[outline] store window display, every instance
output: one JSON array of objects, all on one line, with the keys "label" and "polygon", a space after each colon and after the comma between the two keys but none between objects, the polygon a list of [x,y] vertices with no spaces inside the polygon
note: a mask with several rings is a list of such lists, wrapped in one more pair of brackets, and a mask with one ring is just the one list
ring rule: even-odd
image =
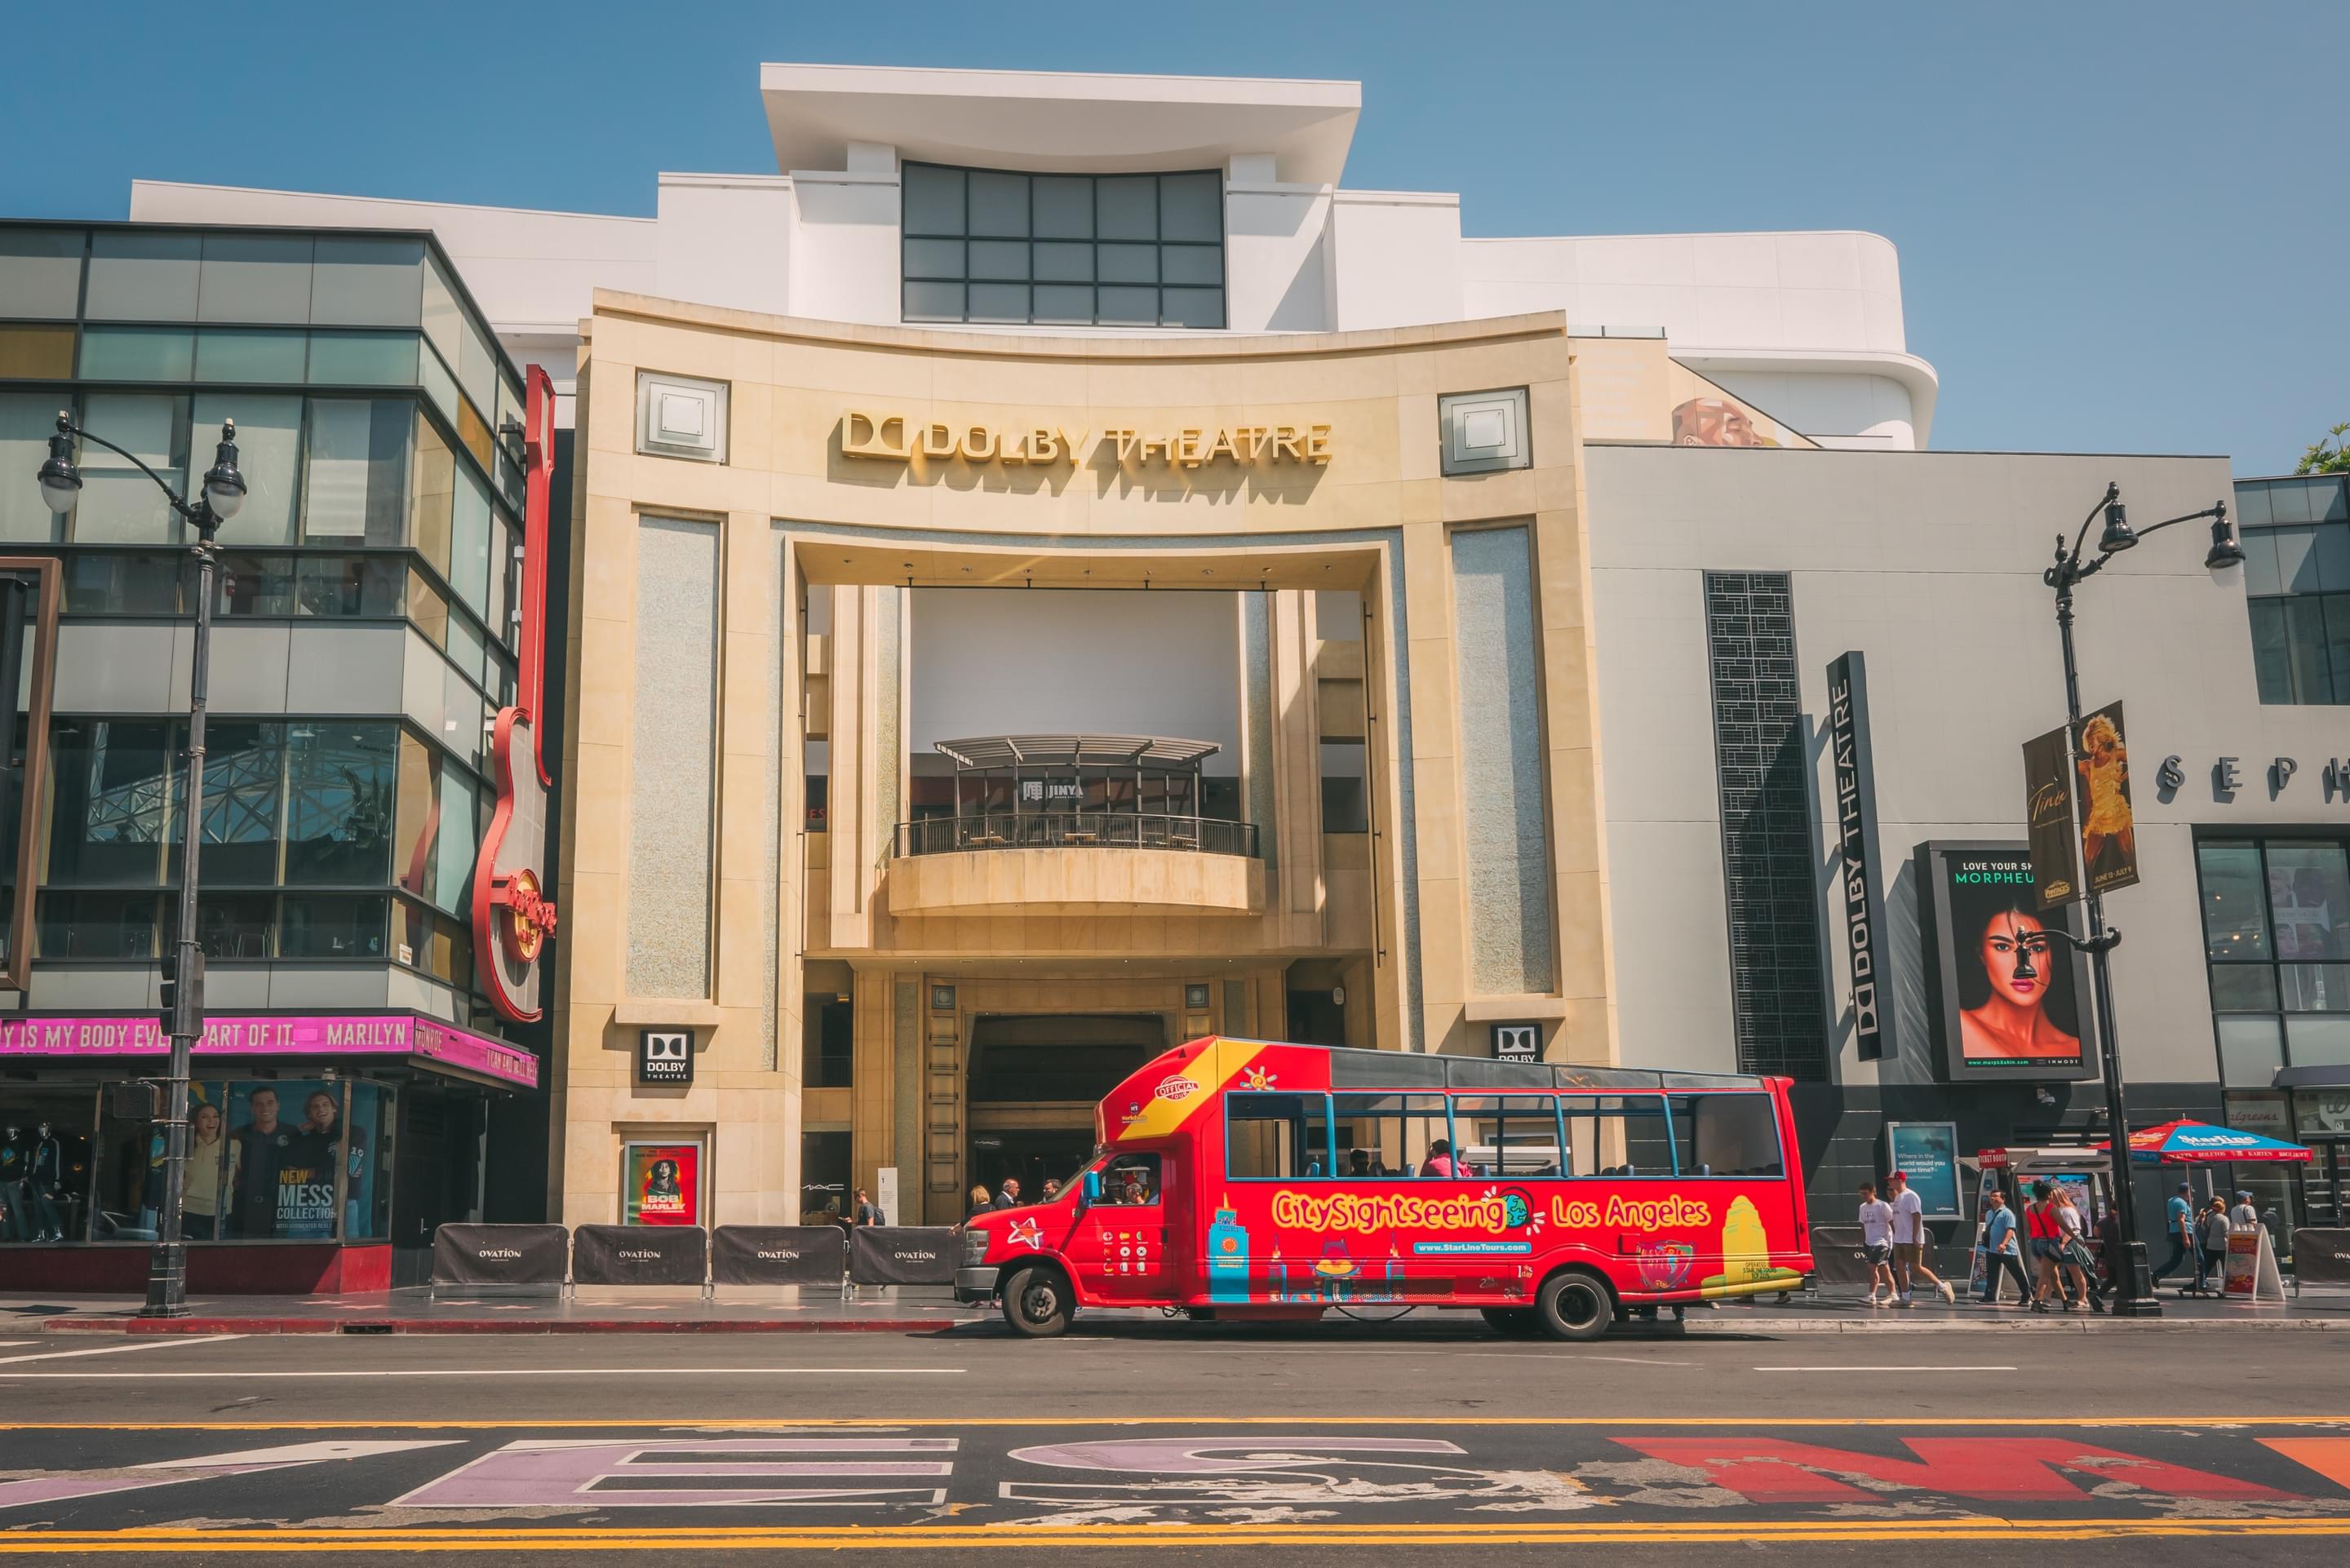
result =
[{"label": "store window display", "polygon": [[6,1211],[0,1219],[0,1240],[31,1242],[54,1242],[79,1237],[89,1158],[89,1142],[65,1113],[36,1106],[23,1112],[0,1116],[0,1204]]}]

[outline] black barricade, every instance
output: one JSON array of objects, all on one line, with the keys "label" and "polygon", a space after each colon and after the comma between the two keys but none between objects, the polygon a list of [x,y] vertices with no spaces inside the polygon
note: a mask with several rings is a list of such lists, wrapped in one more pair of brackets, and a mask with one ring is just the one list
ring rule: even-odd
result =
[{"label": "black barricade", "polygon": [[825,1285],[837,1287],[845,1272],[846,1232],[838,1226],[772,1227],[725,1225],[711,1233],[711,1274],[715,1283],[733,1285]]},{"label": "black barricade", "polygon": [[577,1227],[573,1235],[572,1275],[574,1285],[702,1285],[705,1281],[708,1237],[702,1227],[589,1225]]},{"label": "black barricade", "polygon": [[561,1225],[444,1223],[436,1228],[433,1238],[432,1282],[435,1284],[529,1284],[561,1285],[566,1280],[567,1231]]},{"label": "black barricade", "polygon": [[1859,1227],[1812,1226],[1811,1236],[1816,1281],[1823,1285],[1869,1284],[1870,1274]]},{"label": "black barricade", "polygon": [[886,1285],[951,1284],[960,1237],[952,1227],[890,1227],[867,1226],[850,1232],[850,1277],[855,1283]]},{"label": "black barricade", "polygon": [[2293,1233],[2293,1261],[2295,1276],[2300,1283],[2328,1285],[2350,1284],[2350,1229],[2298,1228]]}]

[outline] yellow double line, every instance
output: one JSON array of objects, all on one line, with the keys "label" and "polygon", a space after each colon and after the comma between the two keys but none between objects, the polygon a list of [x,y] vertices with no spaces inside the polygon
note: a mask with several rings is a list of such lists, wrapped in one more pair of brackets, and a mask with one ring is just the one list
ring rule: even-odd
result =
[{"label": "yellow double line", "polygon": [[2350,1536],[2350,1517],[2088,1519],[2085,1520],[1939,1517],[1874,1521],[1751,1521],[1472,1524],[1276,1524],[924,1525],[807,1528],[548,1529],[140,1530],[0,1533],[0,1554],[80,1552],[161,1555],[270,1552],[494,1552],[506,1553],[629,1551],[1085,1549],[1151,1547],[1733,1544],[1862,1542],[2057,1540]]}]

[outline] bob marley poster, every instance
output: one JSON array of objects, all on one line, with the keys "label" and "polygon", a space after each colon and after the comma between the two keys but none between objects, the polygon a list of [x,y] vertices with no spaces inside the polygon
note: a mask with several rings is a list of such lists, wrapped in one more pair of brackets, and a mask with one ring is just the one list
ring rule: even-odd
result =
[{"label": "bob marley poster", "polygon": [[1932,905],[1929,971],[1939,979],[1938,1023],[1946,1077],[1956,1080],[2007,1079],[2070,1081],[2095,1076],[2083,1049],[2083,1015],[2089,995],[2085,962],[2071,944],[2050,933],[2065,929],[2062,914],[2039,907],[2030,848],[2022,844],[1941,844],[1922,846],[1920,871]]},{"label": "bob marley poster", "polygon": [[622,1222],[630,1224],[692,1226],[700,1223],[699,1144],[629,1144],[625,1148]]}]

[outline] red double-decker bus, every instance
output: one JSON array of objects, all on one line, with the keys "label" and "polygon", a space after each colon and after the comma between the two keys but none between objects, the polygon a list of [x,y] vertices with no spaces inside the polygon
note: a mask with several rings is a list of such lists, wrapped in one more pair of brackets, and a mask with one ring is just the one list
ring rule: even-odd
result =
[{"label": "red double-decker bus", "polygon": [[990,1211],[966,1222],[956,1280],[965,1303],[1000,1300],[1006,1320],[1024,1335],[1058,1334],[1087,1306],[1158,1306],[1217,1319],[1308,1318],[1364,1303],[1478,1309],[1498,1331],[1589,1340],[1639,1308],[1795,1289],[1813,1265],[1786,1079],[1602,1069],[1208,1037],[1170,1050],[1135,1073],[1096,1109],[1098,1153],[1053,1201]]}]

